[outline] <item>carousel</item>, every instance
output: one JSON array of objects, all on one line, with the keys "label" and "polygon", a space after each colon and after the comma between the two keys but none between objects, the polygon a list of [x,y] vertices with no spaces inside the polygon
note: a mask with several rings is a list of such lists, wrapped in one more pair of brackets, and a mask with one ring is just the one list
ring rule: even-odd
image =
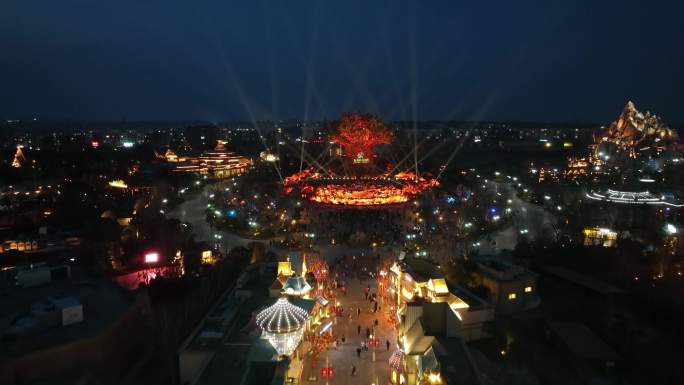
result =
[{"label": "carousel", "polygon": [[258,313],[256,319],[257,325],[261,328],[263,332],[262,336],[268,340],[279,355],[290,355],[297,347],[302,339],[306,322],[309,316],[307,312],[303,309],[290,303],[286,297],[281,297],[271,306]]}]

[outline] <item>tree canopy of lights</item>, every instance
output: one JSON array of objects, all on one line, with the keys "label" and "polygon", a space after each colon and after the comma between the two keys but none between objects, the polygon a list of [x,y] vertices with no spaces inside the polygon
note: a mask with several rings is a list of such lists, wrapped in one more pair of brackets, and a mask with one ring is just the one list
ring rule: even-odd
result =
[{"label": "tree canopy of lights", "polygon": [[376,118],[370,115],[346,113],[342,115],[337,133],[332,136],[332,140],[340,144],[346,157],[356,158],[360,155],[368,159],[374,159],[374,146],[381,144],[389,144],[392,136],[389,130]]}]

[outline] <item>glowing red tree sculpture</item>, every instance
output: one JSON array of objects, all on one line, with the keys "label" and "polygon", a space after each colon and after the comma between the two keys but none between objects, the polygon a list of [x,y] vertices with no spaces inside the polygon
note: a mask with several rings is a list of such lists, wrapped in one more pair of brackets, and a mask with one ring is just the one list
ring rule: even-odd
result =
[{"label": "glowing red tree sculpture", "polygon": [[[406,203],[425,191],[439,185],[437,180],[427,177],[422,177],[408,171],[383,171],[377,172],[371,167],[358,167],[351,173],[347,173],[348,168],[344,167],[344,174],[340,174],[341,170],[332,168],[326,169],[319,166],[315,169],[310,167],[284,179],[284,192],[288,194],[297,189],[301,197],[316,203],[343,206],[376,206],[400,204]],[[345,156],[352,159],[355,164],[372,162],[375,158],[374,147],[380,144],[390,144],[392,137],[391,132],[377,119],[369,115],[355,114],[343,114],[337,132],[330,137],[342,147]]]},{"label": "glowing red tree sculpture", "polygon": [[344,155],[353,159],[373,159],[374,155],[374,146],[381,144],[389,144],[391,140],[391,134],[382,124],[378,119],[369,115],[357,114],[344,114],[341,119],[338,132],[332,136],[333,141],[339,143],[343,149]]}]

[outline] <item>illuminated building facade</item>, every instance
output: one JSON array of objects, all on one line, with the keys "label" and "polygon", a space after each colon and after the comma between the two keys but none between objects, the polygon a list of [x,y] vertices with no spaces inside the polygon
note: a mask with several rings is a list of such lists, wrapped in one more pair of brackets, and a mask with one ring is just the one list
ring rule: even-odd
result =
[{"label": "illuminated building facade", "polygon": [[635,204],[652,205],[678,207],[684,207],[684,204],[677,201],[669,194],[655,194],[648,191],[635,192],[631,191],[621,191],[609,189],[604,192],[600,191],[592,191],[586,194],[587,198],[592,200],[603,201],[621,204]]},{"label": "illuminated building facade", "polygon": [[469,307],[467,303],[449,291],[448,287],[444,278],[439,274],[434,278],[426,277],[413,271],[405,265],[395,263],[390,269],[389,291],[395,296],[396,305],[398,309],[402,308],[406,303],[418,298],[421,298],[434,303],[447,303],[456,313]]},{"label": "illuminated building facade", "polygon": [[209,265],[214,265],[217,261],[217,255],[215,255],[213,251],[209,249],[210,250],[204,250],[201,252],[200,259],[202,264]]},{"label": "illuminated building facade", "polygon": [[38,250],[42,248],[42,244],[36,239],[31,240],[27,239],[20,238],[18,239],[9,239],[5,240],[0,243],[0,253],[1,253],[13,250],[20,251],[31,251]]},{"label": "illuminated building facade", "polygon": [[185,161],[188,159],[184,158],[179,158],[177,154],[173,151],[171,149],[167,149],[164,154],[163,156],[164,158],[167,162],[176,163],[180,161]]},{"label": "illuminated building facade", "polygon": [[265,162],[273,163],[278,161],[279,159],[280,158],[276,155],[270,152],[264,151],[263,150],[260,154],[260,159]]},{"label": "illuminated building facade", "polygon": [[[307,253],[292,253],[286,260],[277,262],[277,275],[269,290],[271,297],[279,297],[286,296],[299,306],[309,311],[309,316],[308,327],[310,328],[320,323],[324,318],[329,317],[329,301],[307,282],[306,277],[310,271],[307,267]],[[316,258],[310,256],[311,259],[316,260]]]},{"label": "illuminated building facade", "polygon": [[[282,294],[305,298],[315,297],[315,288],[311,286],[316,284],[314,281],[322,281],[327,274],[327,265],[320,263],[315,253],[299,252],[290,252],[286,260],[277,262],[277,272],[276,277],[270,288],[270,293],[272,297],[276,297]],[[313,275],[312,282],[307,282],[307,277]]]},{"label": "illuminated building facade", "polygon": [[179,172],[194,173],[200,175],[208,175],[217,178],[228,178],[240,175],[248,171],[251,164],[251,160],[226,150],[223,140],[219,142],[214,150],[206,151],[198,157],[190,157],[180,158],[174,153],[168,150],[164,157],[169,163],[175,163],[174,171]]},{"label": "illuminated building facade", "polygon": [[[463,312],[455,310],[463,301],[455,300],[446,283],[441,278],[413,280],[415,273],[407,285],[402,285],[405,290],[400,297],[410,297],[411,286],[416,291],[412,300],[401,300],[402,304],[398,312],[398,336],[396,348],[389,359],[389,382],[394,385],[404,385],[460,383],[462,379],[468,379],[463,383],[479,383],[479,373],[470,356],[464,340],[484,337],[481,325],[476,325],[463,318],[460,314],[472,317],[478,315],[491,320],[493,313],[492,309],[479,311],[474,308],[481,306],[488,307],[483,303],[463,308]],[[460,370],[456,373],[448,368],[458,361]],[[401,273],[405,282],[407,276]],[[396,277],[391,277],[396,285]],[[420,292],[425,297],[418,297]]]},{"label": "illuminated building facade", "polygon": [[563,175],[566,179],[573,180],[578,179],[584,177],[588,175],[593,175],[602,168],[598,165],[587,158],[570,157],[566,167],[563,171]]},{"label": "illuminated building facade", "polygon": [[403,383],[410,385],[428,383],[434,383],[440,377],[440,363],[435,354],[433,346],[436,339],[434,335],[428,335],[424,325],[424,311],[422,307],[410,305],[400,327],[399,345],[390,359],[390,382],[399,385]]},{"label": "illuminated building facade", "polygon": [[643,157],[658,156],[665,152],[682,152],[682,147],[677,132],[669,127],[657,116],[649,112],[643,113],[637,110],[633,102],[628,101],[619,117],[595,137],[596,148],[595,156],[613,160],[635,159]]},{"label": "illuminated building facade", "polygon": [[[411,306],[442,308],[442,318],[446,317],[453,323],[451,332],[467,340],[476,340],[482,338],[485,334],[483,330],[484,324],[494,319],[494,309],[486,302],[463,288],[448,284],[443,275],[437,267],[426,261],[420,260],[412,260],[408,263],[404,262],[397,262],[392,265],[389,272],[388,291],[395,311],[399,320],[406,316]],[[416,269],[417,265],[422,265]]]},{"label": "illuminated building facade", "polygon": [[606,228],[600,228],[596,227],[594,228],[585,228],[582,233],[583,235],[583,244],[586,246],[598,246],[611,247],[615,245],[617,240],[618,236],[617,232],[611,230]]},{"label": "illuminated building facade", "polygon": [[26,158],[24,154],[23,155],[22,147],[24,146],[18,145],[17,144],[16,150],[11,166],[15,168],[21,168],[24,163],[26,162]]}]

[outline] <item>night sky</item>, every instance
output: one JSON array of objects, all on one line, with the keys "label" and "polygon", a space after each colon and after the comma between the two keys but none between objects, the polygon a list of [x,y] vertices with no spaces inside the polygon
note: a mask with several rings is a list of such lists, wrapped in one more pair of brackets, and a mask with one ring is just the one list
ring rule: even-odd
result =
[{"label": "night sky", "polygon": [[684,122],[683,98],[684,84],[684,0],[498,1],[315,1],[295,0],[281,1],[17,0],[0,0],[0,118],[131,120],[202,120],[337,117],[342,110],[371,112],[387,119],[511,120],[607,123],[616,117],[628,98],[634,100],[638,108],[655,112],[671,123]]}]

